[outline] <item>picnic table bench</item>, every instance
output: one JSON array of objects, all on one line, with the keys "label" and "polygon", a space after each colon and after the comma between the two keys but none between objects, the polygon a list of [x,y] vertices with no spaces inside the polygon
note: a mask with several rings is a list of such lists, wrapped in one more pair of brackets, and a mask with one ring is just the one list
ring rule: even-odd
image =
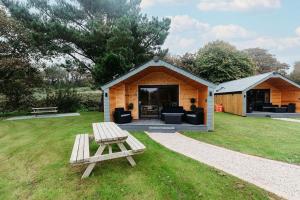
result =
[{"label": "picnic table bench", "polygon": [[[129,162],[134,167],[136,164],[132,156],[141,153],[145,150],[145,146],[127,131],[120,129],[115,123],[111,122],[105,122],[101,123],[93,123],[93,135],[84,134],[80,134],[76,135],[76,136],[70,160],[71,165],[79,165],[88,164],[88,165],[82,177],[83,178],[88,177],[96,165],[98,163],[103,161],[108,160],[119,158],[126,157]],[[94,156],[90,156],[89,145],[91,140],[95,140],[96,143],[100,145]],[[120,151],[114,152],[112,150],[112,145],[115,144],[119,147]],[[103,154],[104,150],[108,147],[108,153]],[[127,150],[125,143],[127,143],[130,149]]]},{"label": "picnic table bench", "polygon": [[32,108],[32,112],[30,113],[34,114],[38,114],[51,113],[57,113],[58,111],[57,107],[41,107],[37,108]]}]

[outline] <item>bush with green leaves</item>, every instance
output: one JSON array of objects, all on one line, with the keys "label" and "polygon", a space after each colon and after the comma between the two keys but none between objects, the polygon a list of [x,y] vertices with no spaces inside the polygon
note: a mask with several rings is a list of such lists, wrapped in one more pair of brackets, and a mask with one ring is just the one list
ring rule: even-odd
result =
[{"label": "bush with green leaves", "polygon": [[255,69],[255,65],[248,56],[244,53],[238,50],[233,46],[227,42],[219,41],[215,41],[209,43],[199,50],[196,57],[194,73],[214,83],[220,83],[224,82],[238,79],[250,76],[254,74]]},{"label": "bush with green leaves", "polygon": [[84,93],[82,94],[81,95],[80,102],[81,108],[82,110],[91,111],[100,111],[101,103],[101,92],[100,94],[96,93]]},{"label": "bush with green leaves", "polygon": [[54,106],[58,107],[58,111],[61,112],[65,113],[68,112],[76,112],[79,108],[80,110],[80,95],[77,94],[76,90],[68,88],[64,88],[66,89],[61,89],[57,90],[53,93],[47,95],[46,99],[44,101],[44,106]]}]

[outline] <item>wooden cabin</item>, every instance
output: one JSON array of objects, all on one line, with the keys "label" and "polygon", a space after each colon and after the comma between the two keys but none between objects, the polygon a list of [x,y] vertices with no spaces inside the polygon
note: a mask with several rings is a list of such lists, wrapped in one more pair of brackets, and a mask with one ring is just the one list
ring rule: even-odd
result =
[{"label": "wooden cabin", "polygon": [[[154,59],[141,66],[133,69],[126,74],[121,76],[102,86],[102,89],[104,93],[104,121],[114,121],[113,115],[115,108],[122,107],[132,112],[133,122],[141,121],[144,123],[152,124],[153,121],[160,119],[159,114],[164,105],[173,106],[181,106],[188,111],[191,109],[191,99],[195,100],[195,106],[204,108],[205,115],[204,124],[198,129],[194,127],[181,125],[177,130],[185,129],[186,130],[213,130],[214,100],[214,93],[215,85],[207,81],[196,76],[185,70],[158,59]],[[123,125],[123,127],[129,127],[129,125]],[[144,125],[142,129],[148,129]]]},{"label": "wooden cabin", "polygon": [[287,117],[300,115],[300,87],[299,85],[276,72],[271,72],[227,82],[218,85],[215,91],[215,104],[222,104],[224,112],[226,112],[242,116],[262,116]]}]

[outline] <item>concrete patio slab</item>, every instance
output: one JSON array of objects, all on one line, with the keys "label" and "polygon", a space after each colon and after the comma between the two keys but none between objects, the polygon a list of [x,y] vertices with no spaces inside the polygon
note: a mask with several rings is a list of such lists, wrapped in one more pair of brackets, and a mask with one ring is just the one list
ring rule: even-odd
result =
[{"label": "concrete patio slab", "polygon": [[78,113],[63,113],[61,114],[50,114],[36,115],[20,116],[13,117],[5,119],[8,121],[17,120],[19,120],[33,119],[48,118],[56,118],[63,117],[76,116],[80,116],[80,114]]}]

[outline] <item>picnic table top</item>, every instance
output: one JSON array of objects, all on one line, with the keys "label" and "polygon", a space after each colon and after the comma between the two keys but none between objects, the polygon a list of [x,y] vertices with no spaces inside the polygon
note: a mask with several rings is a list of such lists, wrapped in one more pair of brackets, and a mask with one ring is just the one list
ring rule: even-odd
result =
[{"label": "picnic table top", "polygon": [[119,143],[126,140],[128,136],[128,134],[120,128],[113,122],[103,122],[99,123],[92,123],[94,136],[96,142],[99,143],[105,144],[112,143]]}]

